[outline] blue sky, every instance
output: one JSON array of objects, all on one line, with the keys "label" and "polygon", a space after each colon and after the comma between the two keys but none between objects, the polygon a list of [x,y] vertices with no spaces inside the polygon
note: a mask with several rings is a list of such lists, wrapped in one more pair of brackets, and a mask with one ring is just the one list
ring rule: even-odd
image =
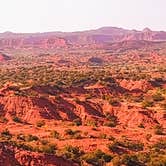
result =
[{"label": "blue sky", "polygon": [[113,26],[126,28],[131,29],[143,29],[144,27],[148,27],[154,30],[166,30],[166,0],[0,0],[0,32],[8,31],[19,32],[29,32],[64,31],[76,31],[90,29],[94,29],[105,26]]}]

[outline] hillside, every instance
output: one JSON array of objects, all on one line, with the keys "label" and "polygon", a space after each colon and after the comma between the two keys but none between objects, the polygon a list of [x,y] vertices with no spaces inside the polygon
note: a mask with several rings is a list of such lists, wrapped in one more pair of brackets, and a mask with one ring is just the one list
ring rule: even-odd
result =
[{"label": "hillside", "polygon": [[147,28],[146,27],[143,31],[131,30],[127,30],[122,28],[110,27],[105,27],[94,30],[85,31],[79,32],[52,32],[44,33],[22,34],[18,34],[10,32],[1,33],[0,36],[0,47],[3,48],[29,48],[33,47],[42,48],[52,48],[73,46],[86,45],[92,44],[97,45],[108,43],[113,43],[125,41],[166,41],[166,32],[162,31],[153,31]]}]

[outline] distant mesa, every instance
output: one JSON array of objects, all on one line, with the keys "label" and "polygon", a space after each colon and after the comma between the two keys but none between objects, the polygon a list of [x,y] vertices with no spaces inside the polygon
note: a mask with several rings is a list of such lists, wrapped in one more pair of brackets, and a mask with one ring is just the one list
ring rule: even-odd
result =
[{"label": "distant mesa", "polygon": [[0,62],[11,60],[11,56],[10,58],[9,56],[5,54],[0,52]]},{"label": "distant mesa", "polygon": [[62,59],[61,59],[57,61],[59,62],[57,63],[63,64],[70,63],[70,61]]},{"label": "distant mesa", "polygon": [[13,49],[28,48],[43,48],[47,49],[62,48],[74,47],[87,46],[100,46],[109,43],[115,43],[125,41],[133,41],[131,40],[140,41],[166,41],[166,32],[162,31],[152,31],[151,29],[147,28],[143,29],[142,31],[136,30],[130,30],[121,28],[113,27],[103,27],[98,29],[85,31],[73,32],[57,32],[33,33],[14,33],[10,32],[0,33],[0,48],[5,49],[5,48],[9,49],[9,48]]},{"label": "distant mesa", "polygon": [[90,57],[92,58],[89,58],[88,62],[93,63],[100,64],[104,63],[103,62],[102,58],[94,57]]},{"label": "distant mesa", "polygon": [[143,29],[143,32],[152,32],[152,30],[151,29],[146,27],[146,28]]}]

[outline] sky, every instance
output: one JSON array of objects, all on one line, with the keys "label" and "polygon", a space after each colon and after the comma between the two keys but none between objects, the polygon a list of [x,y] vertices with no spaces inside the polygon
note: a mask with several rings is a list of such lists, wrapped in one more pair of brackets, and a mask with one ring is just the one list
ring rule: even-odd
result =
[{"label": "sky", "polygon": [[10,31],[15,32],[37,32],[60,31],[70,32],[73,31],[78,31],[91,29],[95,29],[106,26],[120,27],[128,29],[136,29],[141,30],[147,27],[153,30],[166,30],[166,0],[0,0],[0,32]]}]

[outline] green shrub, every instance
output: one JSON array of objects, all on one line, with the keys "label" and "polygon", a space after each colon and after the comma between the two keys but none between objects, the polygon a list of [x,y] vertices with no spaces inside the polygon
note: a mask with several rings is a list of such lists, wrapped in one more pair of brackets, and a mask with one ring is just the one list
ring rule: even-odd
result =
[{"label": "green shrub", "polygon": [[140,128],[145,128],[143,124],[141,123],[137,126]]},{"label": "green shrub", "polygon": [[163,135],[164,133],[163,134],[164,130],[163,127],[161,125],[157,125],[154,127],[154,131],[156,135]]},{"label": "green shrub", "polygon": [[7,123],[8,121],[8,119],[4,118],[6,117],[0,116],[0,123]]},{"label": "green shrub", "polygon": [[106,116],[107,120],[108,121],[104,122],[104,126],[112,127],[116,127],[118,123],[118,121],[117,117],[108,113],[106,113]]},{"label": "green shrub", "polygon": [[65,131],[65,135],[73,135],[78,132],[76,131],[71,130],[73,129],[66,129]]},{"label": "green shrub", "polygon": [[123,164],[127,166],[142,166],[142,162],[141,164],[136,155],[123,155],[122,158],[121,164]]},{"label": "green shrub", "polygon": [[22,121],[19,117],[15,116],[11,119],[15,122],[18,123],[22,123]]},{"label": "green shrub", "polygon": [[77,139],[81,139],[82,137],[80,133],[82,132],[80,130],[76,130],[66,129],[65,131],[65,135],[68,135],[72,138]]},{"label": "green shrub", "polygon": [[1,132],[1,136],[6,139],[11,139],[12,137],[12,135],[8,129],[6,129]]},{"label": "green shrub", "polygon": [[111,141],[115,141],[116,138],[110,135],[106,137],[108,138],[107,139]]},{"label": "green shrub", "polygon": [[144,108],[151,107],[153,106],[153,102],[152,101],[144,100],[142,103],[142,107]]},{"label": "green shrub", "polygon": [[90,126],[97,127],[97,121],[93,120],[88,120],[86,123],[87,126]]},{"label": "green shrub", "polygon": [[26,145],[25,143],[13,142],[11,143],[18,148],[20,148],[24,150],[31,151],[36,151],[33,149],[35,148],[30,145]]},{"label": "green shrub", "polygon": [[39,147],[39,152],[45,153],[48,154],[55,154],[55,149],[56,151],[57,147],[55,144],[48,144],[44,145],[41,145],[43,146]]},{"label": "green shrub", "polygon": [[116,127],[117,126],[117,122],[113,121],[108,121],[104,123],[104,126],[112,127]]},{"label": "green shrub", "polygon": [[125,142],[120,142],[120,145],[129,149],[133,151],[142,151],[144,148],[144,144],[139,142],[123,141]]},{"label": "green shrub", "polygon": [[166,140],[163,140],[163,139],[159,141],[153,145],[154,148],[161,149],[166,149]]},{"label": "green shrub", "polygon": [[119,104],[118,100],[114,98],[110,98],[108,101],[110,105],[114,106],[118,106]]},{"label": "green shrub", "polygon": [[103,133],[102,132],[99,136],[99,138],[104,139],[108,138],[107,137],[107,135]]},{"label": "green shrub", "polygon": [[119,143],[115,141],[114,142],[107,145],[109,150],[113,152],[117,152],[119,148]]},{"label": "green shrub", "polygon": [[53,130],[55,131],[51,131],[50,136],[51,134],[51,137],[58,139],[60,138],[60,135],[57,131]]},{"label": "green shrub", "polygon": [[17,139],[24,141],[26,141],[26,136],[22,134],[18,134],[17,137]]},{"label": "green shrub", "polygon": [[46,145],[50,142],[47,140],[43,139],[41,140],[40,141],[42,145]]},{"label": "green shrub", "polygon": [[71,145],[68,145],[66,146],[62,149],[60,153],[61,153],[61,155],[68,159],[72,160],[79,161],[82,154],[83,154],[83,150],[82,152],[79,147],[75,147]]},{"label": "green shrub", "polygon": [[40,139],[36,136],[30,134],[25,137],[26,141],[31,142],[32,141],[36,141]]},{"label": "green shrub", "polygon": [[157,155],[159,156],[155,156],[151,157],[150,162],[147,163],[147,166],[166,166],[166,155]]},{"label": "green shrub", "polygon": [[134,142],[128,141],[124,140],[126,141],[116,141],[110,144],[108,144],[108,147],[111,151],[116,152],[117,152],[117,151],[119,148],[120,147],[128,148],[129,150],[136,151],[142,151],[144,147],[144,144],[139,142]]},{"label": "green shrub", "polygon": [[43,120],[39,121],[36,123],[37,128],[38,127],[41,127],[45,125],[45,121]]},{"label": "green shrub", "polygon": [[82,125],[81,119],[79,118],[73,120],[74,125],[78,126]]},{"label": "green shrub", "polygon": [[82,158],[84,160],[89,164],[96,165],[96,166],[100,166],[100,165],[102,166],[103,164],[111,161],[113,157],[112,156],[105,153],[100,150],[96,150],[96,151],[85,154]]},{"label": "green shrub", "polygon": [[152,97],[154,101],[163,101],[165,99],[162,95],[161,93],[157,93],[152,96]]}]

